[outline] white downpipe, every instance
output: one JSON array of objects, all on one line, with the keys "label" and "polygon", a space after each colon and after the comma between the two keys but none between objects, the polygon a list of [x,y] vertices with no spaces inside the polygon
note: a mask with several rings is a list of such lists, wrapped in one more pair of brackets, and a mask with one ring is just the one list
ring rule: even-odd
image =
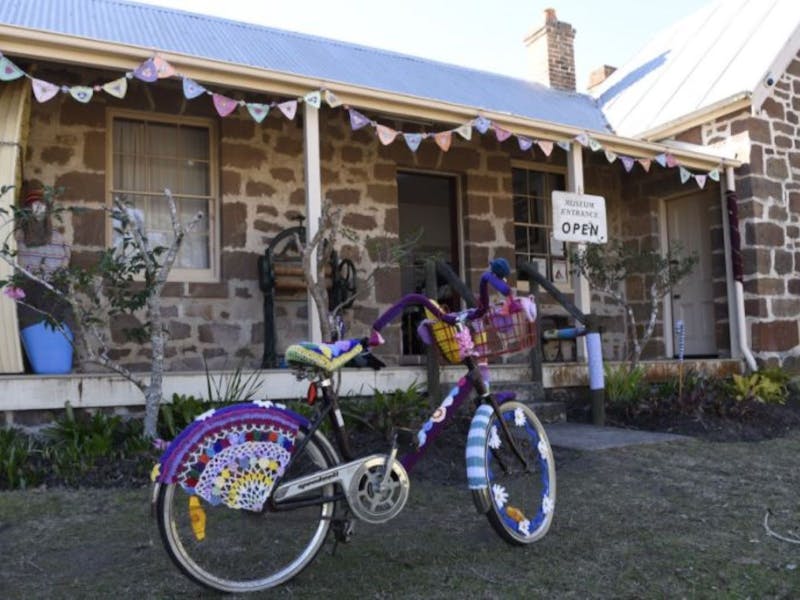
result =
[{"label": "white downpipe", "polygon": [[[304,105],[304,155],[306,198],[306,243],[310,243],[319,228],[319,221],[322,213],[321,204],[321,182],[319,128],[319,110],[306,101]],[[307,296],[308,316],[308,339],[313,342],[321,342],[321,317],[309,289]],[[312,271],[310,276],[316,281],[317,255],[315,251],[311,258]]]},{"label": "white downpipe", "polygon": [[[738,334],[739,349],[744,357],[750,370],[757,371],[758,367],[747,341],[747,334],[743,284],[741,281],[735,280],[734,284],[736,319]],[[725,173],[726,177],[726,189],[729,191],[735,191],[735,180],[733,167],[726,167]],[[728,251],[732,254],[732,248],[728,247]]]}]

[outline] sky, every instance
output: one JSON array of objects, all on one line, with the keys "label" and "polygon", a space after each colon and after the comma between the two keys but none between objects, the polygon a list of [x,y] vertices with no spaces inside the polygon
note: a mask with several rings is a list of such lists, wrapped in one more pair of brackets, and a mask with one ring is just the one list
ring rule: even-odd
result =
[{"label": "sky", "polygon": [[706,0],[553,0],[294,0],[280,2],[276,0],[136,0],[143,2],[321,36],[527,79],[526,52],[522,41],[526,34],[542,25],[546,8],[556,8],[558,19],[575,27],[576,76],[578,91],[584,91],[591,71],[603,65],[620,67],[642,47],[653,34],[712,1]]}]

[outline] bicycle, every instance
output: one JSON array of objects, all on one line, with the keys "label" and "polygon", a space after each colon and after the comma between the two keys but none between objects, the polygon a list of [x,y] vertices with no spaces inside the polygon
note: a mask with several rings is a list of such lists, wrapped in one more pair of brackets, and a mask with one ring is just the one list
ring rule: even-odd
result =
[{"label": "bicycle", "polygon": [[[375,320],[371,337],[326,344],[298,343],[287,348],[286,361],[300,379],[310,379],[306,400],[318,410],[311,420],[269,401],[237,404],[202,414],[172,441],[161,458],[153,490],[153,501],[162,540],[173,562],[192,581],[223,592],[247,592],[267,589],[291,580],[313,560],[332,528],[336,543],[350,541],[355,520],[384,524],[399,514],[409,497],[409,474],[474,389],[477,393],[465,449],[467,478],[478,513],[484,514],[501,538],[512,545],[527,545],[544,537],[553,521],[556,493],[555,465],[546,432],[533,411],[508,392],[490,394],[488,357],[530,348],[535,341],[535,305],[532,298],[516,298],[503,280],[488,270],[481,278],[479,307],[447,314],[434,302],[419,294],[407,295]],[[435,343],[448,363],[462,363],[468,370],[417,432],[397,431],[388,453],[355,458],[331,379],[333,373],[355,356],[384,342],[379,331],[414,303],[423,306],[428,317],[417,330],[427,342]],[[507,298],[502,304],[488,305],[489,284]],[[323,421],[329,421],[336,446],[320,431]],[[411,446],[408,452],[398,459],[399,446]]]}]

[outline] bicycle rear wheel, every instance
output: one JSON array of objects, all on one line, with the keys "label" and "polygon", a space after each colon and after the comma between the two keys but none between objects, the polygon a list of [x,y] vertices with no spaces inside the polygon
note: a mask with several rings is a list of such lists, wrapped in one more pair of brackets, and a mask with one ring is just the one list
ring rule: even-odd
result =
[{"label": "bicycle rear wheel", "polygon": [[[326,502],[290,510],[256,512],[230,508],[223,504],[212,505],[198,496],[188,494],[177,484],[165,484],[160,488],[157,503],[157,519],[163,543],[172,560],[185,575],[201,585],[224,592],[249,592],[267,589],[282,584],[295,576],[312,561],[324,542],[334,513],[335,502]],[[302,454],[294,456],[285,477],[285,481],[333,466],[336,460],[329,445],[316,436],[309,440]],[[308,500],[333,495],[333,484],[309,493]],[[296,440],[299,445],[305,434],[301,430]]]},{"label": "bicycle rear wheel", "polygon": [[544,428],[532,410],[519,402],[511,401],[500,406],[500,412],[517,447],[528,464],[524,467],[503,434],[497,416],[491,406],[484,405],[476,412],[468,441],[467,460],[470,485],[481,500],[479,504],[488,505],[487,518],[498,534],[507,542],[520,545],[532,543],[542,538],[547,532],[553,520],[556,496],[556,476],[552,451]]}]

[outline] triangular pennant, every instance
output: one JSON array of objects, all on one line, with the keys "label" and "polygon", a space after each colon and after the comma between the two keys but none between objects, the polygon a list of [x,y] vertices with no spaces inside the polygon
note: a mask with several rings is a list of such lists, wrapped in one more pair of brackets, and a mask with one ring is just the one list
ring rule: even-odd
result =
[{"label": "triangular pennant", "polygon": [[442,151],[447,152],[451,146],[452,138],[452,131],[442,131],[444,132],[435,133],[433,136],[437,144],[441,149]]},{"label": "triangular pennant", "polygon": [[656,155],[653,160],[657,163],[662,167],[666,167],[667,161],[667,159],[666,154],[661,153],[663,154]]},{"label": "triangular pennant", "polygon": [[643,169],[645,172],[649,172],[650,167],[652,162],[651,159],[642,158],[637,161],[642,165]]},{"label": "triangular pennant", "polygon": [[19,78],[23,76],[24,72],[6,57],[0,54],[0,81],[11,81]]},{"label": "triangular pennant", "polygon": [[589,138],[588,140],[588,144],[591,151],[596,152],[602,149],[602,145],[598,141],[593,138]]},{"label": "triangular pennant", "polygon": [[369,118],[354,109],[349,109],[349,113],[351,128],[352,130],[356,130],[360,129],[365,126],[371,122]]},{"label": "triangular pennant", "polygon": [[133,72],[133,76],[142,81],[149,82],[155,82],[158,78],[158,70],[153,59],[151,58],[145,61],[136,68]]},{"label": "triangular pennant", "polygon": [[666,166],[670,168],[674,168],[674,167],[678,166],[678,162],[676,158],[671,154],[667,154],[666,157]]},{"label": "triangular pennant", "polygon": [[412,152],[416,152],[421,143],[423,139],[423,134],[417,133],[404,133],[403,136],[408,146]]},{"label": "triangular pennant", "polygon": [[536,143],[542,151],[545,155],[545,156],[549,157],[554,147],[554,143],[551,141],[546,141],[540,140]]},{"label": "triangular pennant", "polygon": [[717,183],[720,179],[720,173],[718,169],[714,169],[708,173],[708,177]]},{"label": "triangular pennant", "polygon": [[378,137],[380,141],[383,145],[388,145],[392,143],[395,139],[399,132],[384,125],[376,125],[376,129]]},{"label": "triangular pennant", "polygon": [[158,79],[168,78],[175,75],[175,71],[174,67],[161,57],[157,55],[153,57],[153,64],[156,70],[157,76]]},{"label": "triangular pennant", "polygon": [[520,150],[525,151],[529,150],[533,144],[533,140],[525,136],[517,135],[517,139],[519,146]]},{"label": "triangular pennant", "polygon": [[686,183],[692,176],[692,175],[686,168],[682,167],[681,166],[679,171],[681,183]]},{"label": "triangular pennant", "polygon": [[697,174],[696,176],[695,174],[695,179],[700,189],[703,189],[706,183],[707,179],[707,175],[705,175]]},{"label": "triangular pennant", "polygon": [[261,123],[265,119],[268,114],[270,109],[270,105],[266,104],[256,103],[247,103],[246,106],[248,111],[251,116],[257,123]]},{"label": "triangular pennant", "polygon": [[304,96],[304,101],[311,106],[318,109],[321,107],[322,101],[322,96],[320,91],[315,91],[309,93]]},{"label": "triangular pennant", "polygon": [[512,134],[511,132],[497,125],[494,125],[494,129],[498,142],[503,142],[509,138]]},{"label": "triangular pennant", "polygon": [[589,137],[586,133],[582,133],[575,136],[575,140],[583,146],[586,147],[589,145]]},{"label": "triangular pennant", "polygon": [[466,123],[465,123],[460,126],[454,130],[457,133],[463,138],[468,141],[471,140],[473,122],[471,121]]},{"label": "triangular pennant", "polygon": [[479,132],[479,133],[483,135],[487,132],[491,125],[491,121],[482,116],[478,116],[473,122],[474,126]]},{"label": "triangular pennant", "polygon": [[60,90],[59,86],[39,79],[34,78],[32,81],[32,87],[34,95],[38,102],[43,103],[53,98]]},{"label": "triangular pennant", "polygon": [[604,154],[606,158],[609,163],[613,163],[617,158],[617,154],[610,150],[605,150]]},{"label": "triangular pennant", "polygon": [[279,109],[289,120],[293,120],[295,116],[297,111],[298,103],[296,100],[289,100],[291,101],[286,101],[277,105]]},{"label": "triangular pennant", "polygon": [[184,96],[188,99],[193,99],[203,94],[207,91],[204,87],[197,83],[193,80],[187,77],[183,77],[183,90]]},{"label": "triangular pennant", "polygon": [[556,142],[556,144],[565,151],[569,152],[571,147],[571,142],[568,140],[563,140]]},{"label": "triangular pennant", "polygon": [[324,98],[329,107],[334,108],[340,106],[342,103],[336,95],[332,92],[328,90],[324,90]]},{"label": "triangular pennant", "polygon": [[94,90],[90,87],[84,86],[74,86],[68,89],[70,94],[76,101],[83,103],[88,103],[92,99]]},{"label": "triangular pennant", "polygon": [[107,83],[102,86],[102,90],[112,96],[120,99],[124,98],[127,92],[127,77],[122,77]]},{"label": "triangular pennant", "polygon": [[214,93],[212,95],[213,103],[218,113],[221,117],[225,117],[232,113],[238,107],[238,101],[234,99],[226,97],[220,94]]},{"label": "triangular pennant", "polygon": [[622,156],[620,159],[626,172],[631,172],[632,169],[636,161],[631,157],[626,156]]}]

